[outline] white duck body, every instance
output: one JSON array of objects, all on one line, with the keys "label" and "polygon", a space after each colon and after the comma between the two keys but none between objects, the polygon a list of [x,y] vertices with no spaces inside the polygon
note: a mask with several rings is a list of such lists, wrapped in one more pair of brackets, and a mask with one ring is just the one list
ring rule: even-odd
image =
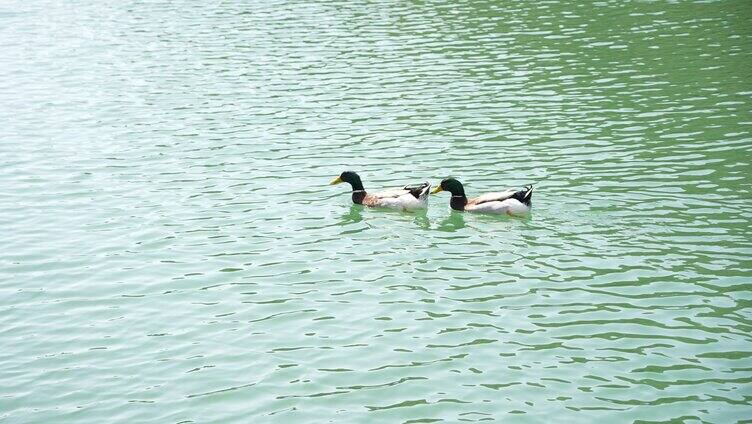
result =
[{"label": "white duck body", "polygon": [[487,193],[472,199],[467,198],[462,184],[454,178],[447,178],[442,181],[432,193],[437,193],[443,191],[448,191],[452,193],[450,201],[450,207],[455,210],[476,213],[501,214],[514,215],[524,215],[530,211],[532,204],[532,197],[533,187],[529,186],[519,190],[510,189],[506,191]]},{"label": "white duck body", "polygon": [[499,214],[516,215],[523,215],[529,212],[531,208],[527,205],[514,198],[509,198],[502,200],[498,200],[488,201],[476,204],[469,204],[465,206],[464,210],[468,212],[479,213]]},{"label": "white duck body", "polygon": [[464,207],[464,211],[476,213],[500,214],[515,215],[523,215],[529,212],[531,208],[531,204],[530,197],[533,190],[531,186],[529,189],[521,190],[520,191],[512,189],[502,192],[488,193],[473,199],[469,199]]},{"label": "white duck body", "polygon": [[381,207],[402,210],[408,210],[425,209],[427,206],[427,201],[431,186],[428,182],[408,185],[400,188],[371,193],[366,191],[359,176],[354,171],[346,171],[329,183],[333,185],[345,182],[350,184],[352,188],[352,197],[353,203],[371,207]]},{"label": "white duck body", "polygon": [[428,198],[431,186],[428,182],[420,184],[408,186],[399,189],[392,189],[374,193],[366,193],[365,197],[362,201],[362,205],[374,207],[382,207],[400,210],[410,210],[423,209],[427,208]]}]

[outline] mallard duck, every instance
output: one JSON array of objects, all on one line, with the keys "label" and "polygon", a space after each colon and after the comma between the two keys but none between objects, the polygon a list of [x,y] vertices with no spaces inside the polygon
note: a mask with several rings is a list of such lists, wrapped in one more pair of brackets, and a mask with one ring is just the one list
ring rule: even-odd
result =
[{"label": "mallard duck", "polygon": [[453,178],[448,178],[443,180],[432,192],[432,194],[438,193],[442,191],[447,191],[451,193],[450,206],[453,210],[471,212],[497,214],[518,215],[523,215],[530,211],[532,205],[531,200],[533,189],[532,185],[525,187],[521,190],[510,190],[503,192],[498,192],[488,193],[472,199],[468,199],[465,194],[463,185],[457,180]]},{"label": "mallard duck", "polygon": [[346,171],[330,182],[330,185],[334,185],[344,182],[349,183],[352,188],[352,199],[355,204],[360,204],[371,207],[383,207],[402,210],[422,209],[427,207],[427,200],[431,185],[427,182],[411,185],[407,185],[400,189],[394,189],[373,193],[366,192],[358,174],[352,171]]}]

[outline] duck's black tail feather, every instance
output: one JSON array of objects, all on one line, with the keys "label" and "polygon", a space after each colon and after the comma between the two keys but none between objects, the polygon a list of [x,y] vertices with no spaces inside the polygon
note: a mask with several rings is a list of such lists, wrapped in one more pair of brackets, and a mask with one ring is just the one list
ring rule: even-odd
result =
[{"label": "duck's black tail feather", "polygon": [[524,204],[530,207],[531,203],[533,190],[534,188],[532,184],[527,186],[523,187],[523,189],[516,192],[512,197]]},{"label": "duck's black tail feather", "polygon": [[423,183],[407,185],[402,189],[407,190],[417,199],[420,199],[428,194],[431,186],[429,182],[423,182]]}]

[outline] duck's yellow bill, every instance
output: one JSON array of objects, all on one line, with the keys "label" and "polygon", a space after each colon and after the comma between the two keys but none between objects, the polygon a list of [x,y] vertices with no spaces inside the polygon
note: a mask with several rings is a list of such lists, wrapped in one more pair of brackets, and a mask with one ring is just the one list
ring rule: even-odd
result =
[{"label": "duck's yellow bill", "polygon": [[435,194],[443,191],[443,190],[440,185],[438,186],[436,186],[431,192],[431,194]]},{"label": "duck's yellow bill", "polygon": [[338,176],[329,183],[329,185],[334,185],[338,184],[342,182],[341,178]]}]

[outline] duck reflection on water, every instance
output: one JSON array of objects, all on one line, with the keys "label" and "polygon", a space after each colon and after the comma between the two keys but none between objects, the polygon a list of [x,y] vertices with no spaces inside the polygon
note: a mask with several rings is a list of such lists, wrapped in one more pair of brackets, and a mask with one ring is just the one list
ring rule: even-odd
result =
[{"label": "duck reflection on water", "polygon": [[442,231],[449,232],[453,232],[462,229],[466,227],[464,214],[462,212],[452,211],[449,215],[438,223],[437,230]]},{"label": "duck reflection on water", "polygon": [[[412,211],[408,212],[388,210],[384,209],[386,213],[393,214],[408,220],[410,220],[421,229],[430,229],[431,225],[425,209]],[[346,225],[361,222],[364,220],[363,214],[365,209],[364,206],[357,204],[352,204],[346,213],[343,214],[340,218],[339,225]]]}]

